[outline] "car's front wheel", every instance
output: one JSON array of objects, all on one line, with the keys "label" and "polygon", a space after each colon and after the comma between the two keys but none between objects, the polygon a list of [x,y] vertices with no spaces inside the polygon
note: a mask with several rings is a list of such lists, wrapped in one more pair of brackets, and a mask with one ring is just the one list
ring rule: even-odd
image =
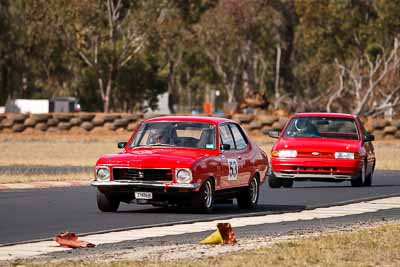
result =
[{"label": "car's front wheel", "polygon": [[241,208],[256,208],[257,206],[259,195],[259,182],[257,178],[252,176],[249,186],[239,195],[237,199],[238,205]]},{"label": "car's front wheel", "polygon": [[268,183],[271,188],[281,188],[279,187],[283,186],[281,179],[277,178],[273,175],[272,175],[268,177]]},{"label": "car's front wheel", "polygon": [[286,180],[282,181],[282,184],[284,188],[292,188],[294,183],[295,182],[291,179],[284,179]]},{"label": "car's front wheel", "polygon": [[370,173],[366,175],[364,183],[364,186],[370,186],[372,185],[372,181],[375,167],[375,162],[372,168]]},{"label": "car's front wheel", "polygon": [[366,180],[366,164],[364,163],[356,178],[351,180],[351,186],[354,187],[360,187],[364,185]]},{"label": "car's front wheel", "polygon": [[104,212],[114,212],[118,210],[120,203],[120,201],[116,199],[110,197],[103,193],[99,191],[97,191],[97,205],[99,209],[100,210]]},{"label": "car's front wheel", "polygon": [[211,213],[213,209],[214,201],[214,196],[215,194],[213,182],[212,183],[211,179],[207,179],[203,184],[199,191],[196,194],[193,198],[192,202],[192,206],[198,211],[207,213]]}]

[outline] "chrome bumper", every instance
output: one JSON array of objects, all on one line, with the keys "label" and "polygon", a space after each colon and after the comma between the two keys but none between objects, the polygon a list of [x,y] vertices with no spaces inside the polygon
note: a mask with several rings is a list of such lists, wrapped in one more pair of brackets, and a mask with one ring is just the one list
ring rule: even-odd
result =
[{"label": "chrome bumper", "polygon": [[273,174],[276,178],[291,179],[328,179],[347,180],[352,180],[354,176],[350,175],[330,174],[318,174],[320,173],[314,174],[309,174],[291,173],[287,173],[273,172]]},{"label": "chrome bumper", "polygon": [[110,181],[104,182],[94,181],[90,184],[93,186],[100,187],[109,187],[130,186],[135,186],[151,188],[166,188],[187,189],[192,189],[192,190],[196,189],[200,187],[200,183],[182,184],[174,183],[170,184],[158,183],[143,182],[137,181]]}]

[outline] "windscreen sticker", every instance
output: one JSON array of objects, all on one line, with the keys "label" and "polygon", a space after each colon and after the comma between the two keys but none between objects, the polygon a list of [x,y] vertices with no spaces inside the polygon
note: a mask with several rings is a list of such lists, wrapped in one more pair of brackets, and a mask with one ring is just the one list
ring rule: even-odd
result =
[{"label": "windscreen sticker", "polygon": [[236,159],[228,159],[229,171],[228,180],[237,180],[238,172],[238,164]]},{"label": "windscreen sticker", "polygon": [[206,148],[209,149],[213,149],[214,147],[214,145],[212,144],[206,144]]}]

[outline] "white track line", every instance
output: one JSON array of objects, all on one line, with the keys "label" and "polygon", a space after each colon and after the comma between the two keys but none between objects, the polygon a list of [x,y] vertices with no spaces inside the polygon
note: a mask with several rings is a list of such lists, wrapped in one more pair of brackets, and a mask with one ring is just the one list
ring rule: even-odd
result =
[{"label": "white track line", "polygon": [[[318,208],[311,210],[306,210],[299,212],[292,212],[280,214],[274,214],[259,216],[234,218],[223,221],[231,223],[232,227],[239,227],[257,225],[304,220],[308,220],[339,217],[367,213],[396,208],[400,208],[400,197],[391,197],[389,198],[376,200],[324,208]],[[81,239],[98,245],[155,237],[193,233],[216,229],[216,225],[220,220],[213,221],[182,224],[167,226],[155,227],[97,234],[82,236]],[[0,247],[0,260],[13,260],[21,258],[27,258],[53,252],[71,250],[67,248],[58,247],[55,241],[42,241],[31,243]]]}]

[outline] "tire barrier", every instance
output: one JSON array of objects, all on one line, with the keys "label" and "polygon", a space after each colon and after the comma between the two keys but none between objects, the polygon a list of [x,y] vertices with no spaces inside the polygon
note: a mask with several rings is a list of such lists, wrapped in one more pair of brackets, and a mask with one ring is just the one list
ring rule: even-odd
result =
[{"label": "tire barrier", "polygon": [[[31,131],[46,132],[63,132],[74,131],[79,128],[84,133],[89,133],[96,129],[101,129],[107,131],[123,131],[130,132],[134,131],[141,120],[158,116],[162,114],[149,114],[111,113],[107,114],[101,113],[85,113],[59,113],[37,114],[4,113],[0,114],[0,133],[22,133],[28,129]],[[231,118],[239,123],[252,135],[268,135],[269,130],[280,131],[288,119],[287,115],[271,114],[261,114],[257,115],[249,114],[234,114],[233,116],[225,115],[224,117]],[[363,120],[368,131],[375,135],[376,140],[386,139],[390,140],[395,139],[400,139],[400,119],[389,120],[381,119],[373,119],[369,118]],[[188,114],[179,114],[183,116]]]},{"label": "tire barrier", "polygon": [[73,117],[75,118],[71,118],[69,122],[71,126],[78,126],[80,125],[82,121],[80,117]]},{"label": "tire barrier", "polygon": [[87,131],[91,131],[94,127],[94,124],[90,122],[85,121],[85,123],[84,121],[81,125],[81,129],[82,128]]},{"label": "tire barrier", "polygon": [[67,122],[60,122],[57,127],[59,129],[63,131],[70,130],[72,126],[71,123]]},{"label": "tire barrier", "polygon": [[17,133],[19,132],[23,132],[25,129],[25,125],[22,123],[17,123],[19,124],[14,124],[12,127],[12,131]]},{"label": "tire barrier", "polygon": [[58,125],[59,121],[59,120],[55,118],[51,118],[47,121],[47,125],[51,127],[56,127]]},{"label": "tire barrier", "polygon": [[38,122],[35,118],[31,117],[29,118],[24,121],[24,125],[27,127],[31,127],[31,128],[35,127],[35,126]]},{"label": "tire barrier", "polygon": [[37,124],[34,126],[35,129],[43,132],[47,131],[48,127],[49,126],[45,123],[41,122]]}]

